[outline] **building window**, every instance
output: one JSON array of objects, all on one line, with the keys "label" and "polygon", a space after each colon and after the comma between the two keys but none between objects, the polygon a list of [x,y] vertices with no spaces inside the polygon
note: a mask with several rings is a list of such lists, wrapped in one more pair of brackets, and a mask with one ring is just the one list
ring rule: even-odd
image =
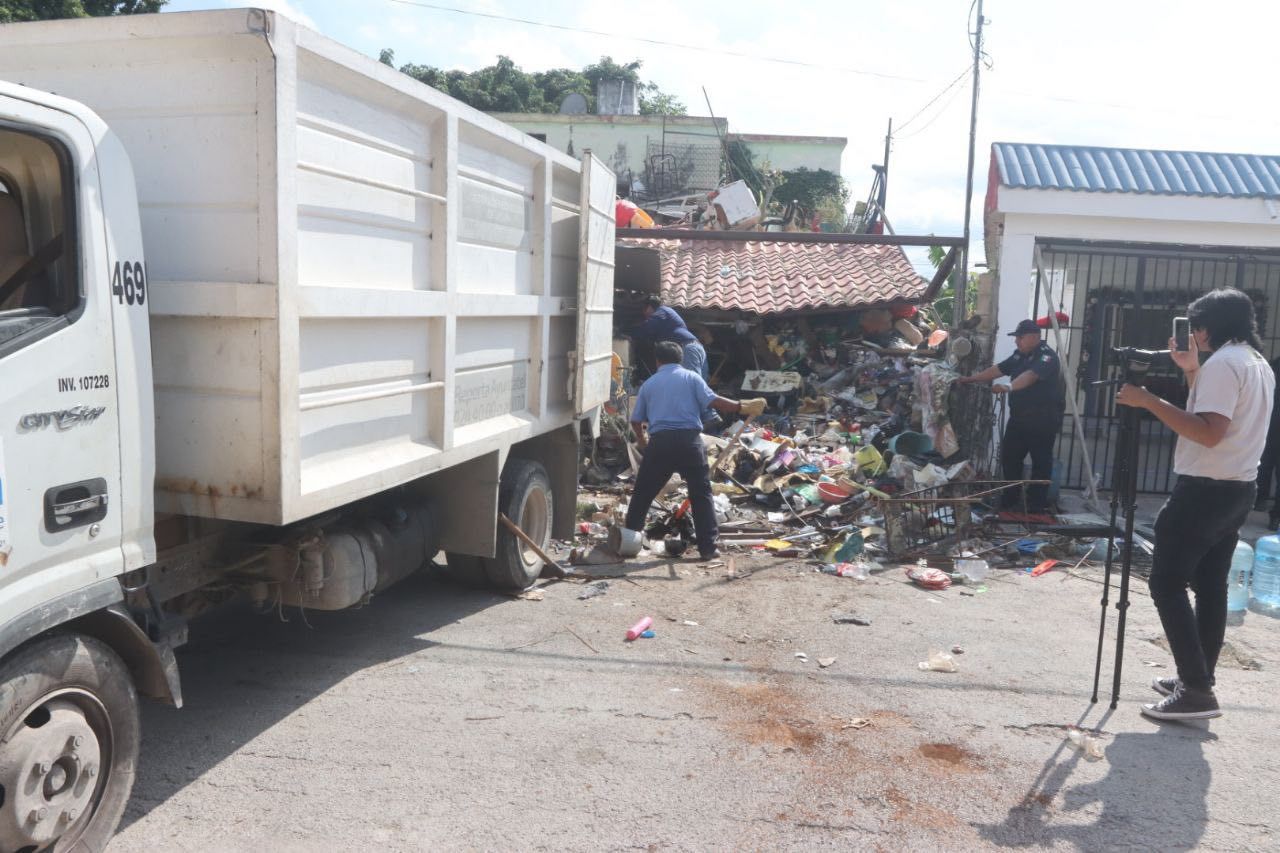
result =
[{"label": "building window", "polygon": [[544,133],[528,133],[526,134],[537,140],[541,142],[546,143],[547,139],[547,135]]}]

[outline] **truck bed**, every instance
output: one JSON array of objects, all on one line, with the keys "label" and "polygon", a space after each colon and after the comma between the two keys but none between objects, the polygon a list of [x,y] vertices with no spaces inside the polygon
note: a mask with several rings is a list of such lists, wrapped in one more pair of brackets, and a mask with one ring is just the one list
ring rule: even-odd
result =
[{"label": "truck bed", "polygon": [[94,108],[123,141],[135,169],[147,256],[156,408],[157,510],[214,518],[280,524],[307,517],[576,421],[608,395],[614,177],[590,155],[584,165],[394,70],[268,11],[230,10],[42,23],[0,31],[0,77],[64,95]]}]

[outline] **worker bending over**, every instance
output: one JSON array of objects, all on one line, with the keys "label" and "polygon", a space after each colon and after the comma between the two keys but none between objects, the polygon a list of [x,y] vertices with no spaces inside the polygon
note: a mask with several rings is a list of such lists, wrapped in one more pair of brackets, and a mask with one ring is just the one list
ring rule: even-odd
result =
[{"label": "worker bending over", "polygon": [[740,413],[755,417],[764,411],[765,400],[760,398],[737,401],[717,396],[699,374],[680,366],[683,356],[681,345],[665,340],[654,347],[658,370],[640,388],[631,418],[638,445],[643,454],[625,521],[627,529],[643,532],[649,507],[674,472],[678,472],[686,483],[693,515],[699,553],[703,560],[718,556],[717,543],[718,532],[705,447],[701,439],[702,422],[701,413],[708,406],[724,413]]}]

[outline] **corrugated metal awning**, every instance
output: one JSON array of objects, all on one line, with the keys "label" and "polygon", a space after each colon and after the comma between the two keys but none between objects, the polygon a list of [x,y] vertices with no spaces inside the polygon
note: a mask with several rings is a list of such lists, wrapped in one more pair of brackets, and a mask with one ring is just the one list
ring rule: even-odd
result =
[{"label": "corrugated metal awning", "polygon": [[1280,156],[1088,147],[997,142],[992,145],[992,160],[1000,185],[1015,188],[1194,196],[1280,198]]}]

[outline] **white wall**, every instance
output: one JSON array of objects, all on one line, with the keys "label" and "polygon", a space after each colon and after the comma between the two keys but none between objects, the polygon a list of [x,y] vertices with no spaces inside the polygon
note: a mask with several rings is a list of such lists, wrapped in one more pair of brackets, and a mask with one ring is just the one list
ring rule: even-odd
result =
[{"label": "white wall", "polygon": [[988,217],[988,229],[1003,221],[1003,232],[997,241],[999,247],[996,290],[998,330],[994,356],[998,361],[1013,351],[1013,340],[1006,335],[1018,321],[1029,316],[1034,296],[1035,269],[1032,255],[1036,238],[1267,248],[1280,248],[1280,208],[1264,199],[1211,198],[999,188],[996,212]]}]

